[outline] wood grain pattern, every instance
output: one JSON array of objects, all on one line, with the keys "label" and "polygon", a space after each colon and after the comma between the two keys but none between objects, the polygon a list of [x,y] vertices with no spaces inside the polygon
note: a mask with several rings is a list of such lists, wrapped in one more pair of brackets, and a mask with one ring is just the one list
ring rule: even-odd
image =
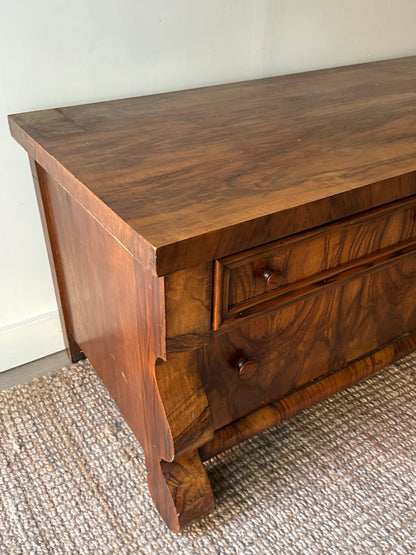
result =
[{"label": "wood grain pattern", "polygon": [[178,457],[172,462],[161,461],[160,465],[153,470],[148,476],[149,489],[156,505],[165,522],[173,532],[177,532],[182,528],[210,513],[214,507],[214,498],[210,482],[202,464],[198,451],[193,451]]},{"label": "wood grain pattern", "polygon": [[[130,426],[147,452],[153,452],[156,436],[160,458],[173,459],[172,439],[155,383],[154,366],[157,359],[165,357],[164,346],[164,326],[163,281],[146,273],[122,246],[107,233],[103,233],[99,225],[48,175],[38,167],[49,202],[50,212],[55,224],[55,239],[59,247],[64,275],[64,284],[69,300],[69,311],[74,328],[74,337],[98,372],[104,383],[110,390]],[[147,320],[152,322],[151,326],[147,325]]]},{"label": "wood grain pattern", "polygon": [[[212,506],[212,493],[202,466],[197,465],[197,454],[190,459],[189,477],[184,466],[189,459],[185,456],[181,464],[175,462],[175,468],[182,468],[180,476],[185,476],[184,490],[193,491],[186,498],[188,504],[186,510],[175,506],[175,500],[182,504],[185,498],[177,484],[175,491],[175,499],[171,497],[172,486],[166,482],[166,474],[161,471],[161,461],[172,461],[184,435],[189,439],[193,431],[199,439],[198,447],[212,436],[212,420],[203,388],[196,390],[198,374],[176,381],[191,412],[182,419],[180,433],[177,425],[170,428],[170,406],[167,402],[168,417],[162,401],[155,370],[156,362],[165,359],[165,315],[163,278],[157,278],[141,266],[138,261],[71,197],[53,178],[37,165],[37,172],[50,224],[49,230],[53,233],[52,253],[61,271],[59,285],[62,298],[67,299],[65,323],[69,321],[74,340],[89,359],[114,398],[132,430],[140,442],[145,452],[151,490],[159,511],[172,528],[178,530],[178,511],[182,513],[181,524],[204,515],[207,507]],[[166,380],[161,380],[161,389],[163,394]],[[195,417],[198,409],[202,416]],[[194,477],[195,484],[189,485]],[[188,450],[192,442],[188,441]]]},{"label": "wood grain pattern", "polygon": [[[416,57],[404,58],[193,90],[16,115],[9,117],[12,134],[41,165],[65,185],[69,192],[146,266],[161,275],[249,248],[415,193],[416,95]],[[410,173],[394,188],[373,185],[383,180]]]},{"label": "wood grain pattern", "polygon": [[191,335],[197,337],[211,330],[212,309],[211,305],[212,299],[212,284],[213,264],[211,263],[199,265],[170,274],[165,277],[166,305],[167,320],[166,325],[166,333],[168,339],[180,336]]},{"label": "wood grain pattern", "polygon": [[198,452],[194,451],[178,457],[172,462],[166,462],[162,461],[161,466],[162,473],[175,509],[175,514],[176,518],[172,519],[172,510],[165,519],[171,529],[176,532],[185,526],[211,513],[214,508],[214,498],[210,482],[204,469]]},{"label": "wood grain pattern", "polygon": [[[326,284],[309,295],[248,320],[242,319],[239,326],[228,333],[212,335],[211,341],[201,351],[200,368],[213,416],[215,429],[219,428],[280,396],[286,395],[313,380],[350,362],[416,328],[416,304],[408,301],[416,296],[416,253],[414,243],[410,251],[399,252],[397,257],[385,260],[384,264],[348,275],[336,282]],[[251,379],[241,379],[235,365],[235,360],[242,356],[257,362],[258,370]]]},{"label": "wood grain pattern", "polygon": [[145,451],[150,492],[164,520],[174,532],[213,510],[213,493],[201,461],[376,371],[416,345],[416,57],[399,59],[201,89],[15,115],[9,118],[11,133],[28,150],[51,256],[69,350],[74,359],[87,355],[112,395]]},{"label": "wood grain pattern", "polygon": [[86,357],[80,347],[76,342],[74,335],[74,327],[70,309],[69,294],[65,282],[64,270],[61,250],[56,238],[56,226],[51,207],[48,193],[46,172],[31,158],[29,160],[39,209],[46,243],[50,267],[54,285],[66,350],[69,358],[73,363]]},{"label": "wood grain pattern", "polygon": [[156,376],[158,387],[170,428],[174,445],[175,457],[187,451],[196,449],[213,437],[214,428],[211,411],[198,369],[198,363],[195,351],[170,353],[166,361],[160,361],[156,366]]},{"label": "wood grain pattern", "polygon": [[214,438],[198,450],[203,461],[207,460],[249,438],[317,403],[373,374],[404,356],[416,350],[416,333],[406,334],[394,342],[382,347],[371,353],[334,372],[329,373],[305,387],[295,391],[280,399],[264,406],[216,431]]},{"label": "wood grain pattern", "polygon": [[[215,286],[220,289],[214,293],[213,321],[215,330],[227,316],[243,308],[242,303],[254,299],[261,301],[260,297],[285,288],[287,286],[314,276],[314,281],[330,270],[361,259],[365,256],[394,245],[399,249],[402,243],[416,237],[416,200],[412,198],[396,202],[340,221],[320,228],[218,260],[216,266]],[[275,273],[276,279],[271,279]]]}]

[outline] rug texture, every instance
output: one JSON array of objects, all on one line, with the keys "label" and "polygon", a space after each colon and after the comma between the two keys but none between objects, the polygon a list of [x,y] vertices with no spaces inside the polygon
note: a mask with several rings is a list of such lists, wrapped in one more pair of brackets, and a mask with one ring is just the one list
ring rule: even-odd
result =
[{"label": "rug texture", "polygon": [[143,452],[95,372],[86,361],[0,393],[0,552],[42,554],[76,553],[213,554],[416,554],[416,357],[414,353],[378,374],[220,455],[206,464],[216,499],[216,509],[212,515],[176,536],[161,521],[148,493]]}]

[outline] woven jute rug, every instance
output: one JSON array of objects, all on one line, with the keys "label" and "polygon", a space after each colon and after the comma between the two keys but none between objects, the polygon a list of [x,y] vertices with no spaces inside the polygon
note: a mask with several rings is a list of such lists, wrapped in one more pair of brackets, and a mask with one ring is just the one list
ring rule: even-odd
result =
[{"label": "woven jute rug", "polygon": [[142,451],[109,395],[89,364],[84,362],[0,393],[0,553],[58,553],[257,554],[335,554],[342,553],[385,554],[416,554],[416,358],[414,354],[376,375],[217,457],[207,464],[217,502],[215,513],[176,536],[165,527],[152,504],[148,491]]}]

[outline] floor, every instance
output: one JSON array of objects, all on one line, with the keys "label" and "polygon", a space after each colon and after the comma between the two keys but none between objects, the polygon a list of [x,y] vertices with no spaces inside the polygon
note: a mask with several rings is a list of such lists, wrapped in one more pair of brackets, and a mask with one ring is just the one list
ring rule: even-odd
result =
[{"label": "floor", "polygon": [[0,390],[8,389],[13,386],[27,382],[39,376],[53,371],[69,365],[71,364],[65,350],[37,360],[0,373]]}]

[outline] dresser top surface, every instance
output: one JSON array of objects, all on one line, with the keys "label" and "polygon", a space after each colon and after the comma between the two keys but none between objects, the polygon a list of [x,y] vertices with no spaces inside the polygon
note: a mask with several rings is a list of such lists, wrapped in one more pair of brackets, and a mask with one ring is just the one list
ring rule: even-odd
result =
[{"label": "dresser top surface", "polygon": [[[93,193],[83,203],[93,196],[125,222],[155,249],[164,249],[200,237],[199,249],[210,234],[235,227],[236,233],[244,233],[244,224],[363,187],[381,180],[416,170],[416,56],[404,58],[183,91],[34,112],[10,116],[11,134],[60,181],[63,175]],[[85,208],[94,212],[93,203]]]}]

